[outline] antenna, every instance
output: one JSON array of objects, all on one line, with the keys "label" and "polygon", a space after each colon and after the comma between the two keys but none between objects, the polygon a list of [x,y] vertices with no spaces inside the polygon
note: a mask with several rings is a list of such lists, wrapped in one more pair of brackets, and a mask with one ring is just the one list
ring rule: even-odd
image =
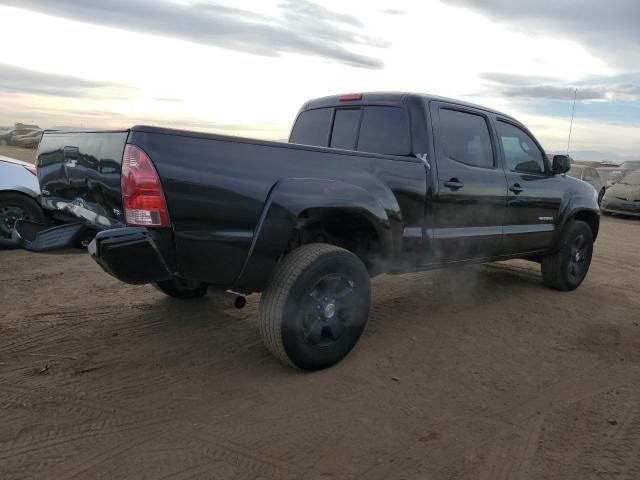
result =
[{"label": "antenna", "polygon": [[577,94],[578,89],[576,87],[574,91],[574,95],[571,118],[569,134],[567,148],[567,156],[569,156],[570,147],[571,143],[572,128],[574,119],[575,109]]}]

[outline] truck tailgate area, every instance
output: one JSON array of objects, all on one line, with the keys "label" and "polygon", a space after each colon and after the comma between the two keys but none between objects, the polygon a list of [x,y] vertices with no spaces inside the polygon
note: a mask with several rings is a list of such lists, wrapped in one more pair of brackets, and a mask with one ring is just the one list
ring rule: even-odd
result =
[{"label": "truck tailgate area", "polygon": [[124,215],[122,209],[120,178],[123,153],[129,130],[122,131],[88,132],[46,132],[41,142],[37,160],[39,180],[42,192],[41,203],[43,208],[53,215],[68,218],[77,218],[86,224],[95,226],[97,230],[124,226]]}]

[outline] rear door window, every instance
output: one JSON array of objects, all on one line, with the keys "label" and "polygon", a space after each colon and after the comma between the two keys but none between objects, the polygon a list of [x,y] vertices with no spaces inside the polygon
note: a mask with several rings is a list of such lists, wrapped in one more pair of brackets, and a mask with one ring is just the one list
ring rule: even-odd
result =
[{"label": "rear door window", "polygon": [[360,121],[361,109],[357,108],[358,109],[336,109],[331,138],[330,147],[349,150],[354,150]]},{"label": "rear door window", "polygon": [[321,109],[303,111],[298,117],[289,139],[290,143],[326,147],[327,143],[332,112],[332,108],[325,108]]},{"label": "rear door window", "polygon": [[410,129],[408,116],[406,110],[398,107],[376,106],[368,106],[364,108],[358,140],[357,150],[367,152],[392,155],[407,155],[411,152]]},{"label": "rear door window", "polygon": [[486,168],[494,168],[494,158],[490,134],[486,120],[482,115],[447,108],[441,109],[439,115],[441,127],[441,134],[442,144],[446,155],[452,160],[469,165]]}]

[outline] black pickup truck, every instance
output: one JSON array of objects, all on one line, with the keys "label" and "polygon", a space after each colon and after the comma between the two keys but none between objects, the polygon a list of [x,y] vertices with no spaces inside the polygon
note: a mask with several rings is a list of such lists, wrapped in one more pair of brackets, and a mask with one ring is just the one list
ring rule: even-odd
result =
[{"label": "black pickup truck", "polygon": [[13,241],[32,251],[51,251],[83,242],[102,269],[126,283],[151,283],[170,296],[187,299],[204,295],[209,287],[239,293],[262,292],[259,313],[262,337],[269,350],[283,362],[304,369],[325,368],[342,359],[355,345],[367,321],[371,299],[370,278],[381,273],[399,273],[465,263],[521,258],[541,263],[543,282],[558,290],[573,290],[582,282],[589,268],[600,215],[594,188],[565,174],[571,164],[567,156],[555,156],[551,164],[535,137],[516,119],[496,111],[446,98],[407,93],[368,93],[326,97],[309,101],[300,109],[288,143],[249,139],[144,126],[118,131],[74,132],[46,132],[40,145],[37,166],[42,193],[41,204],[51,217],[67,223],[50,228],[19,221],[13,233]]}]

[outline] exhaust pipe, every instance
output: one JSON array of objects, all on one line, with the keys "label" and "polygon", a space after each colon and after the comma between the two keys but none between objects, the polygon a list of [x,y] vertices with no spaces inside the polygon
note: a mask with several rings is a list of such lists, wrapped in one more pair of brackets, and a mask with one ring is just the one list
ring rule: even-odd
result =
[{"label": "exhaust pipe", "polygon": [[229,291],[218,290],[214,289],[210,289],[209,294],[211,296],[221,303],[224,308],[230,308],[241,309],[245,307],[247,303],[246,297]]}]

